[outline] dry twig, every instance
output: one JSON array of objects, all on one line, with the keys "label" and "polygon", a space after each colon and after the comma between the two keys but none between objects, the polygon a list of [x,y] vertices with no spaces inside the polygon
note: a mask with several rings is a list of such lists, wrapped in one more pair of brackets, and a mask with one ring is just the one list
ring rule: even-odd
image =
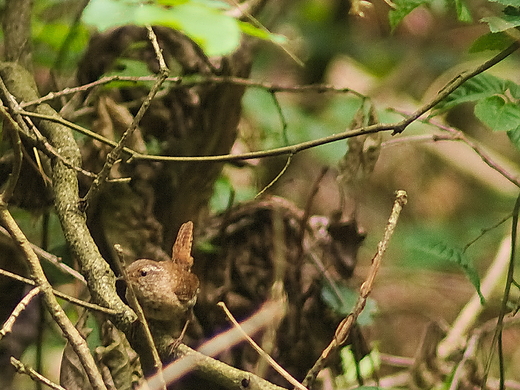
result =
[{"label": "dry twig", "polygon": [[303,382],[304,386],[311,388],[319,373],[324,367],[332,352],[336,350],[345,343],[351,330],[366,304],[367,299],[373,287],[374,282],[381,264],[383,256],[388,246],[390,238],[393,234],[401,211],[407,200],[407,195],[405,191],[400,190],[396,192],[396,197],[392,211],[387,224],[383,238],[378,245],[376,253],[373,258],[367,279],[363,282],[360,288],[360,294],[356,303],[350,314],[340,323],[336,330],[334,338],[324,351],[316,362],[314,366],[310,369]]}]

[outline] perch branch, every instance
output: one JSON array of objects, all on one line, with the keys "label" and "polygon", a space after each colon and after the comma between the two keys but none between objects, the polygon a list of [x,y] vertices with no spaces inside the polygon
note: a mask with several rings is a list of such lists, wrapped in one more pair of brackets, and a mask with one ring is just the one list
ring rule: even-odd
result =
[{"label": "perch branch", "polygon": [[31,48],[31,30],[32,0],[7,0],[4,5],[3,13],[2,17],[3,21],[3,31],[4,35],[3,40],[5,60],[18,63],[27,69],[32,69]]},{"label": "perch branch", "polygon": [[360,288],[360,294],[356,303],[350,314],[338,325],[334,338],[324,351],[306,376],[303,382],[304,386],[311,388],[319,373],[324,367],[332,352],[336,350],[345,343],[351,330],[366,304],[367,299],[373,287],[374,282],[381,264],[383,256],[386,251],[390,240],[395,230],[399,216],[403,207],[407,201],[407,195],[405,191],[400,190],[396,192],[396,197],[382,240],[379,242],[376,253],[373,258],[367,279],[362,284]]},{"label": "perch branch", "polygon": [[[243,337],[237,329],[233,328],[214,337],[203,344],[195,351],[183,344],[179,345],[175,352],[178,359],[164,368],[164,376],[167,383],[172,383],[191,371],[195,371],[230,390],[275,390],[284,390],[283,388],[275,385],[249,372],[237,369],[211,357],[219,354],[242,341]],[[264,304],[255,314],[241,323],[241,327],[247,334],[251,335],[271,325],[274,317],[282,315],[284,309],[280,302],[272,301]],[[149,390],[156,390],[160,389],[161,384],[158,378],[155,376],[148,379]]]},{"label": "perch branch", "polygon": [[241,334],[248,342],[259,355],[266,360],[273,369],[277,372],[292,385],[297,389],[302,390],[308,390],[292,376],[282,367],[268,354],[245,332],[237,321],[233,316],[227,307],[224,302],[219,302],[218,304],[224,311],[226,315],[236,329],[238,329]]}]

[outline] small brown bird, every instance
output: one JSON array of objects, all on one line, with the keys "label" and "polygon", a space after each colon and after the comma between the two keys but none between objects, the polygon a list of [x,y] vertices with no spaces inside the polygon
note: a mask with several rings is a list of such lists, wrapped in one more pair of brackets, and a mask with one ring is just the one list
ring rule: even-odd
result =
[{"label": "small brown bird", "polygon": [[[173,249],[171,261],[156,261],[148,259],[139,259],[128,266],[127,271],[128,282],[131,286],[140,304],[147,319],[171,322],[173,327],[179,329],[186,320],[190,311],[195,304],[199,287],[199,281],[196,275],[190,272],[193,261],[191,254],[193,235],[193,222],[188,221],[180,227]],[[127,299],[130,292],[127,291]]]}]

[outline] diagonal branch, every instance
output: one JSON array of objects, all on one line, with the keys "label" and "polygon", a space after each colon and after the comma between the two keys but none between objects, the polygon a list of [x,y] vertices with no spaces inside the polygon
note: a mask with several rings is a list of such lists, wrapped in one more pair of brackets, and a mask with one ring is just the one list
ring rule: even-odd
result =
[{"label": "diagonal branch", "polygon": [[335,351],[345,343],[349,335],[351,330],[365,306],[368,297],[373,287],[374,282],[382,261],[383,256],[396,227],[399,216],[403,207],[407,202],[407,195],[405,191],[401,190],[396,192],[395,201],[382,240],[379,242],[376,253],[373,258],[369,273],[367,278],[362,284],[360,288],[360,294],[356,303],[350,314],[338,325],[334,338],[323,352],[314,365],[309,371],[302,383],[306,388],[312,388],[318,374],[325,366],[332,352]]}]

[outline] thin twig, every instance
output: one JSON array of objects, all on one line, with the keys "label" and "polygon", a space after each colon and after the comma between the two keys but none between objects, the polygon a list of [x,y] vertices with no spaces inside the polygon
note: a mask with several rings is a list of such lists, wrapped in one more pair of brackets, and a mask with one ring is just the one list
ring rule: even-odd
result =
[{"label": "thin twig", "polygon": [[514,175],[504,168],[498,163],[494,159],[488,152],[484,150],[484,147],[474,140],[460,131],[436,122],[436,121],[431,120],[426,121],[426,122],[444,131],[448,132],[453,135],[455,141],[456,140],[461,141],[470,147],[483,161],[486,164],[491,168],[495,170],[512,183],[519,187],[520,187],[520,177]]},{"label": "thin twig", "polygon": [[[331,135],[326,137],[274,149],[233,155],[199,156],[186,157],[172,156],[161,156],[145,155],[124,147],[121,142],[116,143],[61,118],[51,117],[43,117],[37,114],[20,111],[21,114],[37,117],[60,123],[88,135],[101,142],[119,149],[117,156],[123,151],[130,155],[131,159],[156,161],[183,162],[236,161],[291,154],[295,154],[304,150],[364,134],[368,134],[386,131],[391,131],[395,134],[401,133],[408,126],[434,107],[468,80],[485,71],[504,59],[519,48],[520,43],[516,42],[496,56],[470,71],[466,71],[452,79],[433,99],[399,122],[392,124],[380,124],[365,126]],[[349,89],[336,88],[326,85],[316,85],[285,87],[273,85],[266,83],[233,77],[222,77],[212,76],[201,80],[182,83],[183,87],[207,83],[228,83],[246,86],[263,88],[269,91],[302,92],[311,90],[319,92],[331,91],[338,92],[355,92]],[[127,78],[118,76],[103,79],[75,89],[68,89],[66,93],[72,93],[116,80],[141,81],[156,81],[155,87],[161,80],[154,77]],[[161,83],[168,80],[180,85],[183,79],[166,77]],[[143,103],[141,109],[146,106],[153,89]],[[42,99],[38,99],[25,105],[24,106],[40,103]],[[56,97],[58,93],[53,93],[52,97]],[[518,181],[513,182],[519,186]],[[134,122],[138,119],[137,114]]]},{"label": "thin twig", "polygon": [[25,256],[30,268],[31,274],[37,285],[41,290],[44,302],[53,319],[58,325],[62,331],[65,337],[70,344],[77,355],[88,377],[90,383],[95,390],[106,390],[106,386],[93,358],[86,342],[66,315],[63,309],[57,301],[52,288],[43,271],[36,254],[32,249],[29,242],[8,210],[6,204],[0,201],[0,221],[7,229]]},{"label": "thin twig", "polygon": [[224,302],[219,302],[217,305],[221,307],[224,311],[226,315],[233,325],[242,335],[259,355],[266,360],[273,369],[277,372],[292,385],[296,388],[300,390],[308,390],[282,367],[268,354],[244,331],[240,325],[236,320],[228,309]]},{"label": "thin twig", "polygon": [[101,187],[105,184],[114,163],[119,160],[121,154],[127,141],[132,135],[137,128],[153,99],[161,87],[168,75],[169,71],[166,66],[165,61],[157,41],[157,37],[150,26],[147,25],[148,35],[153,47],[160,66],[160,71],[155,82],[131,123],[129,127],[125,131],[121,137],[116,147],[110,151],[106,158],[105,164],[94,180],[86,195],[82,200],[82,207],[86,209],[91,202],[93,202],[100,192]]},{"label": "thin twig", "polygon": [[[109,308],[103,307],[99,305],[84,301],[69,295],[61,292],[58,290],[52,289],[54,295],[76,305],[83,307],[87,309],[96,311],[110,315],[115,315],[119,313],[114,310]],[[0,275],[2,275],[21,282],[32,286],[36,286],[36,282],[32,280],[0,268]]]},{"label": "thin twig", "polygon": [[397,125],[393,133],[394,134],[401,133],[411,123],[430,110],[452,93],[464,83],[470,79],[487,70],[503,60],[520,48],[520,42],[515,42],[489,60],[469,71],[464,72],[456,76],[443,87],[440,91],[431,101],[424,105],[402,121],[400,125]]},{"label": "thin twig", "polygon": [[401,190],[396,192],[396,197],[382,240],[379,242],[376,253],[373,258],[367,279],[363,282],[360,288],[360,294],[356,303],[350,314],[340,323],[336,330],[335,336],[331,342],[323,352],[314,365],[307,374],[303,382],[304,386],[311,388],[319,373],[324,367],[332,352],[336,350],[345,343],[351,330],[366,304],[367,299],[371,291],[385,252],[396,227],[397,222],[402,209],[407,201],[407,195],[405,191]]},{"label": "thin twig", "polygon": [[51,381],[47,378],[37,372],[33,369],[25,365],[17,359],[11,356],[11,364],[14,366],[18,373],[28,375],[32,379],[41,383],[55,390],[66,390],[66,389],[55,383]]},{"label": "thin twig", "polygon": [[466,372],[466,364],[470,359],[475,361],[475,357],[480,337],[480,334],[473,334],[469,339],[463,355],[454,372],[450,385],[449,390],[458,390],[461,380],[463,379]]},{"label": "thin twig", "polygon": [[292,155],[293,154],[289,155],[285,164],[281,171],[277,174],[275,178],[263,188],[260,192],[256,194],[254,198],[256,199],[263,195],[263,194],[277,182],[286,171],[288,168],[291,162],[292,158]]},{"label": "thin twig", "polygon": [[[29,139],[32,142],[44,153],[51,158],[55,157],[59,159],[67,166],[89,177],[94,177],[94,174],[70,163],[58,153],[55,149],[46,139],[32,123],[29,119],[25,118],[28,123],[23,122],[22,115],[30,117],[32,113],[24,111],[15,99],[10,94],[6,99],[16,119],[16,120],[6,111],[3,105],[0,105],[0,113],[18,133]],[[53,120],[49,116],[43,115],[43,119]],[[28,124],[31,125],[32,134],[29,134]],[[3,89],[3,81],[0,79],[0,88]],[[36,113],[33,117],[39,117]]]},{"label": "thin twig", "polygon": [[3,326],[0,330],[0,341],[6,334],[10,333],[15,322],[21,313],[25,309],[32,299],[40,293],[40,287],[35,287],[28,292],[24,297],[16,306],[9,317],[5,322]]},{"label": "thin twig", "polygon": [[[73,277],[79,281],[83,284],[87,284],[85,278],[77,271],[68,265],[62,262],[60,258],[44,250],[36,245],[31,243],[31,247],[38,256],[56,267],[63,272],[68,274]],[[4,228],[0,225],[0,233],[7,237],[11,237],[10,236],[9,232]]]},{"label": "thin twig", "polygon": [[520,195],[518,195],[513,210],[512,216],[511,239],[509,265],[508,264],[507,274],[501,305],[494,334],[491,345],[491,352],[486,363],[486,366],[482,383],[483,387],[485,387],[487,376],[491,367],[491,364],[495,346],[497,347],[499,366],[499,390],[505,390],[505,372],[503,350],[503,330],[504,320],[508,307],[508,303],[512,286],[514,282],[514,277],[516,250],[517,233],[520,209]]},{"label": "thin twig", "polygon": [[[224,76],[206,75],[208,76],[182,77],[169,77],[164,80],[170,83],[169,89],[184,88],[207,84],[230,84],[254,88],[258,88],[273,92],[302,93],[311,91],[319,93],[333,92],[336,93],[351,93],[360,97],[364,97],[364,95],[356,91],[349,88],[337,87],[326,84],[296,85],[292,86],[288,86],[231,76]],[[124,81],[134,83],[156,81],[157,77],[155,75],[135,77],[136,76],[122,76],[114,75],[112,76],[107,76],[93,82],[76,87],[66,88],[57,92],[51,92],[40,98],[20,104],[22,108],[40,104],[64,96],[84,92],[99,86],[108,84],[115,81]]]}]

